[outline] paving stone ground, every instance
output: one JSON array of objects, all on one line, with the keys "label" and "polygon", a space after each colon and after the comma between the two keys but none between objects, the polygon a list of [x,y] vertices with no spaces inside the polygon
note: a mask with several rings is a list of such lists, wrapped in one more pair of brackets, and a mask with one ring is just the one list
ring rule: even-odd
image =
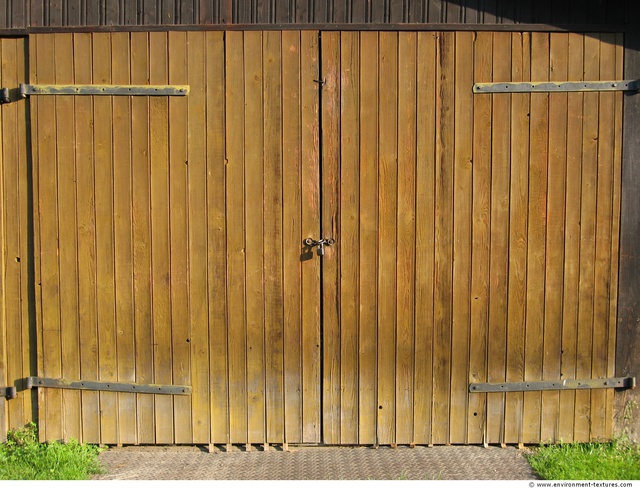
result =
[{"label": "paving stone ground", "polygon": [[94,479],[106,480],[358,480],[455,480],[459,479],[484,480],[521,480],[538,479],[523,455],[523,451],[512,447],[453,446],[380,448],[358,447],[289,447],[289,451],[275,450],[245,452],[235,448],[228,453],[221,450],[208,453],[197,447],[168,446],[110,448],[101,453],[99,459],[107,471]]}]

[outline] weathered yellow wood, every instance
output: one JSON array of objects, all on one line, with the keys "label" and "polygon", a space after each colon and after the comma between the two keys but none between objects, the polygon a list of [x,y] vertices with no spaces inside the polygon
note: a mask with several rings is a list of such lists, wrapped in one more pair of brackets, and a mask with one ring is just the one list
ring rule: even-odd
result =
[{"label": "weathered yellow wood", "polygon": [[[7,384],[9,370],[7,357],[5,353],[11,334],[7,335],[7,325],[10,320],[11,308],[6,314],[7,306],[7,286],[12,280],[14,273],[7,273],[8,263],[5,250],[8,246],[7,238],[9,234],[5,229],[6,218],[4,209],[7,209],[7,200],[11,200],[11,195],[7,196],[5,188],[7,179],[5,173],[12,161],[11,157],[7,158],[5,151],[0,154],[0,201],[3,211],[0,211],[0,262],[0,315],[0,380],[3,384]],[[0,442],[6,442],[7,424],[10,418],[5,397],[0,397]],[[5,66],[6,60],[3,52],[10,49],[5,42],[0,42],[0,58],[3,62],[1,66]],[[4,83],[6,78],[10,78],[7,68],[0,70],[0,81]],[[0,117],[0,131],[4,126],[4,117]],[[6,142],[6,134],[2,139],[3,147]],[[9,231],[14,230],[9,227]]]},{"label": "weathered yellow wood", "polygon": [[[149,147],[149,98],[133,98],[131,104],[132,196],[133,279],[133,291],[135,306],[134,318],[135,324],[135,380],[139,383],[146,384],[154,382],[153,369],[153,347],[151,271],[151,248],[150,179],[151,167]],[[141,444],[153,444],[155,440],[155,427],[154,420],[155,414],[154,399],[153,395],[137,395],[135,412],[137,433],[137,442]],[[149,41],[147,33],[132,33],[130,50],[131,64],[131,81],[135,83],[146,81],[149,66],[148,45]]]},{"label": "weathered yellow wood", "polygon": [[359,408],[358,423],[358,438],[360,443],[372,445],[377,443],[377,424],[378,406],[376,396],[377,366],[377,291],[378,207],[378,64],[379,55],[378,32],[361,32],[360,37],[360,76],[358,82],[360,95],[359,118],[360,159],[359,170],[359,241],[366,244],[359,247],[359,294],[357,298],[360,304],[359,327],[360,342],[358,359],[359,367],[358,404]]}]

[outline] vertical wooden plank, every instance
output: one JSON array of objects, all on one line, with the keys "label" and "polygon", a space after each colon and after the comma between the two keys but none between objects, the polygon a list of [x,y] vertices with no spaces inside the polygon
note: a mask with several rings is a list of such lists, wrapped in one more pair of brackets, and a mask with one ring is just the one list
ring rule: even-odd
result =
[{"label": "vertical wooden plank", "polygon": [[[132,195],[132,173],[131,158],[132,148],[131,105],[130,100],[125,97],[113,97],[112,103],[113,115],[113,136],[114,230],[115,288],[116,327],[117,333],[117,379],[122,382],[135,382],[135,356],[133,274]],[[130,84],[130,42],[128,33],[113,33],[112,38],[112,83],[117,84]],[[133,444],[137,442],[136,431],[136,395],[121,392],[118,396],[119,444]]]},{"label": "vertical wooden plank", "polygon": [[[542,380],[544,304],[545,291],[544,287],[547,204],[548,117],[548,94],[532,94],[530,112],[529,205],[527,273],[527,291],[525,343],[525,381]],[[540,410],[541,394],[537,392],[525,392],[523,412],[523,443],[540,442]],[[543,81],[548,79],[549,61],[549,35],[542,33],[533,33],[531,39],[531,79]]]},{"label": "vertical wooden plank", "polygon": [[[578,325],[578,301],[580,258],[580,218],[582,137],[582,119],[583,93],[568,93],[567,98],[567,147],[564,252],[564,275],[562,317],[562,353],[560,374],[562,379],[576,379],[576,352]],[[572,442],[574,438],[574,416],[576,391],[560,391],[559,423],[558,438],[566,442]],[[567,76],[569,81],[579,81],[583,79],[583,51],[584,35],[571,32],[568,41],[568,57]]]},{"label": "vertical wooden plank", "polygon": [[[60,377],[62,373],[61,356],[60,291],[59,287],[58,232],[57,169],[57,155],[56,146],[57,134],[54,116],[56,107],[56,100],[45,100],[38,105],[37,119],[38,127],[38,154],[40,159],[39,178],[41,182],[39,204],[44,213],[40,215],[41,261],[41,287],[43,375],[50,377]],[[39,404],[40,416],[44,418],[44,435],[47,440],[57,440],[63,438],[62,413],[62,391],[46,390],[43,396],[44,403]],[[46,36],[37,46],[38,83],[53,83],[55,79],[55,46],[52,36]]]},{"label": "vertical wooden plank", "polygon": [[398,166],[397,243],[397,325],[396,364],[396,443],[401,444],[409,444],[414,441],[414,390],[413,386],[415,349],[414,325],[415,315],[415,256],[416,230],[415,226],[416,206],[415,197],[416,180],[417,94],[416,90],[417,76],[417,33],[399,33],[398,60]]},{"label": "vertical wooden plank", "polygon": [[[154,381],[153,360],[154,348],[152,311],[151,266],[151,180],[149,117],[149,97],[132,97],[131,104],[132,195],[133,255],[133,291],[135,307],[134,319],[135,323],[135,381],[146,385]],[[136,84],[147,84],[149,77],[149,59],[148,55],[149,39],[147,33],[131,33],[131,83]],[[154,407],[154,395],[137,395],[135,412],[136,416],[137,442],[147,444],[155,442]]]},{"label": "vertical wooden plank", "polygon": [[[33,233],[34,283],[41,283],[41,260],[40,215],[40,205],[35,203],[39,200],[39,146],[38,139],[39,135],[38,128],[38,104],[36,99],[29,102],[30,127],[32,135],[31,142],[32,161],[33,167],[31,174],[33,181],[33,228]],[[42,286],[34,286],[35,328],[35,361],[31,364],[38,375],[42,374],[44,369],[43,345],[42,310],[41,304],[42,298]],[[44,414],[44,391],[40,389],[32,396],[34,412],[37,418],[39,441],[44,443],[46,425]],[[28,75],[28,80],[38,80],[37,67],[38,37],[34,36],[29,42],[29,51],[28,55],[30,60]]]},{"label": "vertical wooden plank", "polygon": [[381,32],[379,36],[379,117],[378,123],[379,139],[379,172],[378,179],[379,217],[378,290],[379,313],[378,318],[378,419],[377,426],[378,444],[395,444],[396,433],[395,429],[396,417],[395,392],[396,374],[396,299],[397,281],[396,261],[397,239],[397,189],[398,171],[397,108],[398,43],[397,32]]},{"label": "vertical wooden plank", "polygon": [[[26,227],[24,227],[22,214],[28,212],[24,202],[20,154],[22,145],[26,143],[26,136],[19,128],[20,111],[18,107],[4,106],[0,119],[0,128],[2,135],[2,144],[0,170],[0,200],[2,207],[0,214],[0,251],[3,255],[0,259],[0,324],[0,380],[8,386],[24,377],[23,368],[23,356],[32,353],[29,348],[29,342],[23,343],[23,329],[28,323],[28,315],[24,316],[21,304],[23,271],[29,256],[23,255],[21,242],[26,238]],[[2,64],[0,75],[3,86],[17,86],[20,77],[18,56],[24,56],[24,52],[18,53],[18,39],[3,39],[0,44],[0,57]],[[22,427],[26,422],[28,407],[23,401],[24,393],[19,393],[19,399],[8,401],[3,398],[0,402],[0,440],[4,442],[7,429]]]},{"label": "vertical wooden plank", "polygon": [[473,127],[473,93],[467,89],[473,82],[473,33],[456,33],[455,60],[456,65],[455,84],[455,120],[454,212],[453,314],[451,353],[452,357],[450,427],[450,442],[459,444],[466,443],[467,435],[467,418],[468,388],[470,304],[471,262],[472,189]]},{"label": "vertical wooden plank", "polygon": [[417,64],[416,103],[416,125],[418,129],[416,136],[416,190],[415,203],[416,229],[415,322],[414,407],[414,442],[421,444],[432,444],[433,342],[435,247],[435,170],[436,70],[437,57],[436,44],[438,33],[420,32],[418,35],[417,58],[422,61]]},{"label": "vertical wooden plank", "polygon": [[[151,241],[152,305],[154,353],[154,382],[158,384],[173,384],[172,365],[171,308],[170,219],[169,180],[170,175],[168,142],[169,138],[168,101],[165,97],[154,97],[149,100],[150,108],[149,122],[150,128],[150,160],[152,161],[150,178],[151,188]],[[168,84],[168,72],[167,33],[155,32],[149,34],[149,84]],[[155,409],[156,443],[162,444],[174,442],[173,416],[173,399],[169,396],[156,396],[155,401]]]},{"label": "vertical wooden plank", "polygon": [[[561,371],[563,279],[565,220],[565,188],[567,153],[566,139],[567,123],[567,94],[553,93],[549,97],[549,146],[546,249],[545,307],[543,372],[543,380],[559,380]],[[541,417],[541,441],[558,440],[559,391],[542,392]],[[551,36],[550,43],[550,80],[555,81],[567,80],[568,35],[558,33]]]},{"label": "vertical wooden plank", "polygon": [[[510,148],[511,102],[510,97],[495,95],[492,101],[491,211],[490,265],[489,274],[489,320],[488,343],[488,382],[504,382],[506,373],[506,336],[508,305],[508,274],[510,182]],[[505,395],[501,393],[492,393],[487,395],[487,441],[491,443],[504,442],[504,405]],[[495,33],[493,45],[493,80],[509,80],[511,75],[511,36],[507,33]]]},{"label": "vertical wooden plank", "polygon": [[[244,39],[242,32],[227,32],[226,37],[226,95],[226,172],[227,266],[228,346],[230,443],[247,443],[248,398],[247,393],[247,335],[245,319],[245,217],[245,109]],[[260,244],[248,243],[255,247]],[[251,188],[257,193],[259,188]]]},{"label": "vertical wooden plank", "polygon": [[433,402],[432,423],[433,431],[433,443],[441,444],[449,442],[449,404],[451,380],[450,372],[451,358],[452,290],[453,238],[453,173],[454,151],[454,105],[455,35],[452,31],[439,34],[437,49],[438,69],[437,75],[436,122],[435,196],[435,267],[434,280],[436,284],[434,295],[434,317]]},{"label": "vertical wooden plank", "polygon": [[[95,180],[93,130],[94,117],[92,97],[79,97],[73,100],[75,104],[76,178],[77,233],[78,285],[78,308],[80,336],[80,373],[82,379],[98,380],[98,341],[96,301],[97,297],[96,254]],[[84,391],[81,395],[82,407],[82,438],[84,442],[100,443],[100,417],[99,392]],[[92,83],[92,62],[93,56],[92,39],[90,34],[74,34],[73,41],[74,58],[86,62],[74,62],[74,82],[83,84]]]},{"label": "vertical wooden plank", "polygon": [[[77,262],[75,183],[76,179],[74,125],[74,98],[70,96],[57,97],[56,104],[57,157],[59,162],[58,169],[58,217],[60,225],[59,244],[60,279],[61,343],[62,351],[62,379],[80,379],[80,341],[77,310]],[[57,34],[54,39],[56,53],[55,82],[61,84],[73,84],[73,37],[69,34]],[[62,391],[64,423],[63,436],[65,440],[73,438],[81,441],[80,391]]]},{"label": "vertical wooden plank", "polygon": [[[528,201],[529,123],[529,106],[530,96],[526,94],[513,94],[511,106],[511,146],[510,151],[511,167],[509,225],[508,315],[507,332],[506,381],[524,381],[524,343],[526,308],[527,246]],[[522,422],[523,392],[514,392],[505,394],[504,443],[522,443]],[[511,43],[512,54],[511,75],[512,82],[530,81],[530,34],[513,33]]]},{"label": "vertical wooden plank", "polygon": [[[487,381],[487,338],[489,322],[489,250],[491,219],[491,188],[491,127],[492,111],[491,96],[475,96],[474,97],[473,173],[472,177],[473,183],[472,236],[471,319],[469,365],[469,379],[470,383]],[[493,50],[493,34],[481,32],[476,35],[474,50],[474,81],[479,82],[492,80]],[[470,394],[469,401],[468,430],[468,443],[486,442],[486,394]]]},{"label": "vertical wooden plank", "polygon": [[360,444],[377,444],[377,438],[377,306],[378,198],[378,86],[379,55],[378,32],[361,32],[360,37],[360,77],[358,84],[360,88],[359,121],[360,154],[359,167],[359,243],[367,243],[359,247],[359,289],[358,302],[360,311],[359,318],[359,352],[358,356],[359,388],[358,401],[359,411],[358,422],[359,428],[358,437]]},{"label": "vertical wooden plank", "polygon": [[[597,155],[596,234],[594,304],[592,363],[591,378],[602,378],[607,376],[607,363],[610,304],[611,254],[612,235],[614,134],[615,120],[615,92],[604,92],[599,94],[598,144]],[[606,433],[606,390],[593,390],[591,396],[591,407],[590,411],[591,427],[590,438],[594,440],[604,440]],[[600,79],[615,79],[616,71],[616,53],[615,34],[602,34],[600,41],[600,66],[599,73]]]},{"label": "vertical wooden plank", "polygon": [[340,63],[340,32],[322,33],[322,58],[321,77],[327,81],[322,87],[321,125],[322,143],[321,165],[322,217],[320,236],[337,239],[336,247],[325,247],[325,256],[313,258],[321,260],[322,300],[322,332],[323,402],[322,406],[323,418],[323,442],[331,444],[339,444],[341,427],[341,340],[340,305],[337,300],[340,295],[340,275],[341,253],[337,253],[338,245],[342,250],[339,218],[340,212],[340,132],[341,128],[340,113],[340,92],[341,88]]},{"label": "vertical wooden plank", "polygon": [[[33,199],[35,186],[34,182],[37,165],[32,158],[32,146],[34,130],[27,120],[30,111],[16,106],[17,116],[17,131],[19,143],[18,147],[19,195],[18,207],[23,209],[20,213],[20,243],[21,303],[22,325],[20,333],[22,338],[20,378],[24,378],[26,374],[37,370],[37,334],[34,330],[36,326],[36,305],[34,284],[34,262],[38,259],[34,241],[35,227],[36,220]],[[23,410],[23,417],[15,419],[12,428],[19,427],[36,418],[37,412],[36,393],[26,391],[22,396]],[[29,75],[27,66],[28,52],[27,39],[16,39],[16,78],[28,79]]]},{"label": "vertical wooden plank", "polygon": [[[315,237],[320,231],[319,220],[320,216],[319,199],[320,180],[319,169],[319,84],[312,81],[319,79],[318,31],[303,31],[301,43],[301,88],[302,112],[301,116],[302,134],[301,140],[302,144],[302,238]],[[302,414],[302,441],[313,443],[321,441],[321,416],[320,391],[321,386],[320,349],[320,267],[318,259],[309,259],[302,264],[302,393],[303,397]]]},{"label": "vertical wooden plank", "polygon": [[248,419],[248,443],[265,443],[265,351],[264,336],[265,328],[264,305],[264,227],[263,216],[264,194],[264,157],[263,152],[265,137],[263,123],[263,77],[262,32],[245,32],[244,39],[245,118],[244,125],[245,139],[244,143],[245,159],[245,183],[246,267],[245,276],[246,286],[247,372]]},{"label": "vertical wooden plank", "polygon": [[[228,161],[234,161],[226,154],[225,135],[225,115],[227,108],[225,77],[225,34],[221,32],[207,32],[205,36],[206,63],[206,141],[207,201],[208,281],[208,306],[210,361],[211,424],[211,443],[229,443],[230,367],[228,350],[227,301],[227,238],[226,189]],[[232,34],[230,41],[239,42]],[[230,102],[238,102],[230,98]],[[230,126],[233,119],[228,120]]]},{"label": "vertical wooden plank", "polygon": [[[187,175],[189,162],[187,158],[188,98],[182,97],[170,97],[169,102],[169,183],[171,298],[171,324],[173,379],[174,384],[190,384],[191,380],[190,350],[191,326],[189,321],[188,258],[188,212]],[[169,76],[169,84],[187,84],[187,41],[185,32],[170,32],[168,36]],[[192,443],[191,414],[191,396],[175,396],[174,404],[175,443]]]},{"label": "vertical wooden plank", "polygon": [[[8,328],[10,309],[7,305],[8,300],[7,293],[7,286],[11,279],[13,273],[9,273],[10,266],[8,256],[9,245],[6,238],[15,232],[5,223],[9,214],[5,215],[5,209],[13,207],[8,204],[11,199],[11,195],[6,195],[7,191],[5,188],[11,184],[11,172],[9,168],[9,179],[5,174],[11,163],[12,159],[4,150],[4,145],[10,137],[3,135],[3,150],[0,154],[0,202],[2,206],[0,214],[0,270],[0,380],[6,386],[10,373],[9,361],[12,359],[6,356],[6,351],[10,344],[16,346],[11,339],[10,325]],[[0,400],[0,442],[5,442],[11,415],[6,400],[3,396]],[[11,57],[5,55],[5,51],[9,51],[8,41],[1,41],[0,46],[0,58],[2,62],[2,69],[0,69],[0,81],[4,82],[10,77],[5,59]],[[0,131],[5,127],[5,117],[0,117]]]},{"label": "vertical wooden plank", "polygon": [[[607,377],[615,377],[616,343],[616,336],[618,301],[618,285],[620,250],[621,189],[622,123],[623,95],[619,93],[615,96],[614,107],[614,144],[613,167],[613,191],[611,259],[610,297],[610,308],[608,340]],[[617,393],[609,389],[606,394],[606,412],[605,438],[609,439],[614,436],[614,432],[617,427],[615,424],[614,401]],[[616,47],[615,56],[616,63],[615,70],[615,79],[622,79],[624,62],[623,35],[617,33],[615,43]]]},{"label": "vertical wooden plank", "polygon": [[340,321],[340,382],[341,386],[340,405],[340,442],[344,444],[358,444],[358,419],[359,415],[358,394],[359,389],[358,352],[359,293],[358,276],[360,248],[359,235],[359,206],[360,120],[360,55],[359,33],[354,32],[342,32],[340,44],[340,127],[340,212],[340,281],[339,285]]},{"label": "vertical wooden plank", "polygon": [[187,168],[188,202],[188,228],[189,274],[188,283],[189,303],[190,343],[192,399],[192,442],[198,444],[207,444],[211,441],[210,392],[209,364],[210,360],[207,278],[208,273],[207,260],[208,245],[207,238],[207,176],[206,159],[207,145],[206,54],[206,35],[202,32],[188,32],[187,37],[187,46],[188,80],[190,87],[188,102]]},{"label": "vertical wooden plank", "polygon": [[[577,378],[590,378],[592,373],[592,354],[593,334],[595,250],[596,229],[597,167],[597,149],[599,108],[597,93],[585,93],[583,99],[582,154],[582,182],[580,220],[580,263],[578,325],[577,338],[577,355],[576,374]],[[590,440],[590,421],[591,391],[576,391],[574,442],[586,442]],[[584,80],[597,80],[599,76],[600,54],[600,36],[584,36]]]},{"label": "vertical wooden plank", "polygon": [[284,376],[284,400],[285,442],[302,442],[302,406],[301,319],[302,315],[301,302],[301,244],[302,232],[301,211],[302,201],[301,148],[301,110],[301,33],[293,31],[283,31],[281,51],[282,61],[282,142],[283,212],[282,216],[283,236],[283,291],[285,299],[284,304],[284,356],[283,360]]},{"label": "vertical wooden plank", "polygon": [[[113,125],[113,115],[110,97],[95,97],[94,102],[94,128],[95,186],[97,290],[98,348],[99,362],[99,377],[101,381],[117,381],[117,365],[115,307],[114,199],[112,129]],[[93,82],[97,84],[111,84],[111,54],[110,35],[105,33],[93,35]],[[110,444],[119,443],[117,421],[117,394],[113,392],[100,392],[101,419],[101,442]]]},{"label": "vertical wooden plank", "polygon": [[282,33],[270,31],[264,34],[263,42],[264,56],[263,110],[264,116],[264,202],[263,213],[264,225],[265,333],[266,403],[266,441],[270,443],[284,443],[284,344],[283,340],[284,304],[285,298],[283,284],[283,248],[285,244],[297,248],[297,243],[283,241],[283,150],[282,139],[283,135],[282,48]]}]

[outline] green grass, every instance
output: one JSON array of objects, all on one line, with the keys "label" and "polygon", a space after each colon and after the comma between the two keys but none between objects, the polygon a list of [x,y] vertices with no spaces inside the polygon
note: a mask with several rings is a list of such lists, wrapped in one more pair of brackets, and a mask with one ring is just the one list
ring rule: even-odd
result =
[{"label": "green grass", "polygon": [[94,445],[81,445],[75,440],[65,443],[38,443],[37,427],[32,423],[24,428],[8,432],[7,437],[7,442],[0,445],[0,479],[5,480],[88,480],[91,475],[103,472],[102,468],[97,459],[100,450]]},{"label": "green grass", "polygon": [[640,447],[623,440],[615,440],[607,443],[596,443],[564,444],[540,446],[527,456],[528,461],[541,478],[549,480],[640,480]]}]

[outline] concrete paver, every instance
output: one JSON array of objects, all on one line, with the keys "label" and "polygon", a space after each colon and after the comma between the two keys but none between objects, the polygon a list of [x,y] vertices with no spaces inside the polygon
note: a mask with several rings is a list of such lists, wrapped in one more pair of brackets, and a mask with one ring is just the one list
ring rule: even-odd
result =
[{"label": "concrete paver", "polygon": [[491,480],[517,480],[538,479],[524,457],[522,451],[512,447],[453,446],[380,448],[360,447],[293,447],[288,451],[277,450],[244,452],[240,450],[205,452],[196,447],[154,447],[112,448],[101,453],[99,459],[107,471],[94,479],[181,480],[398,480],[404,479],[433,480],[476,479]]}]

